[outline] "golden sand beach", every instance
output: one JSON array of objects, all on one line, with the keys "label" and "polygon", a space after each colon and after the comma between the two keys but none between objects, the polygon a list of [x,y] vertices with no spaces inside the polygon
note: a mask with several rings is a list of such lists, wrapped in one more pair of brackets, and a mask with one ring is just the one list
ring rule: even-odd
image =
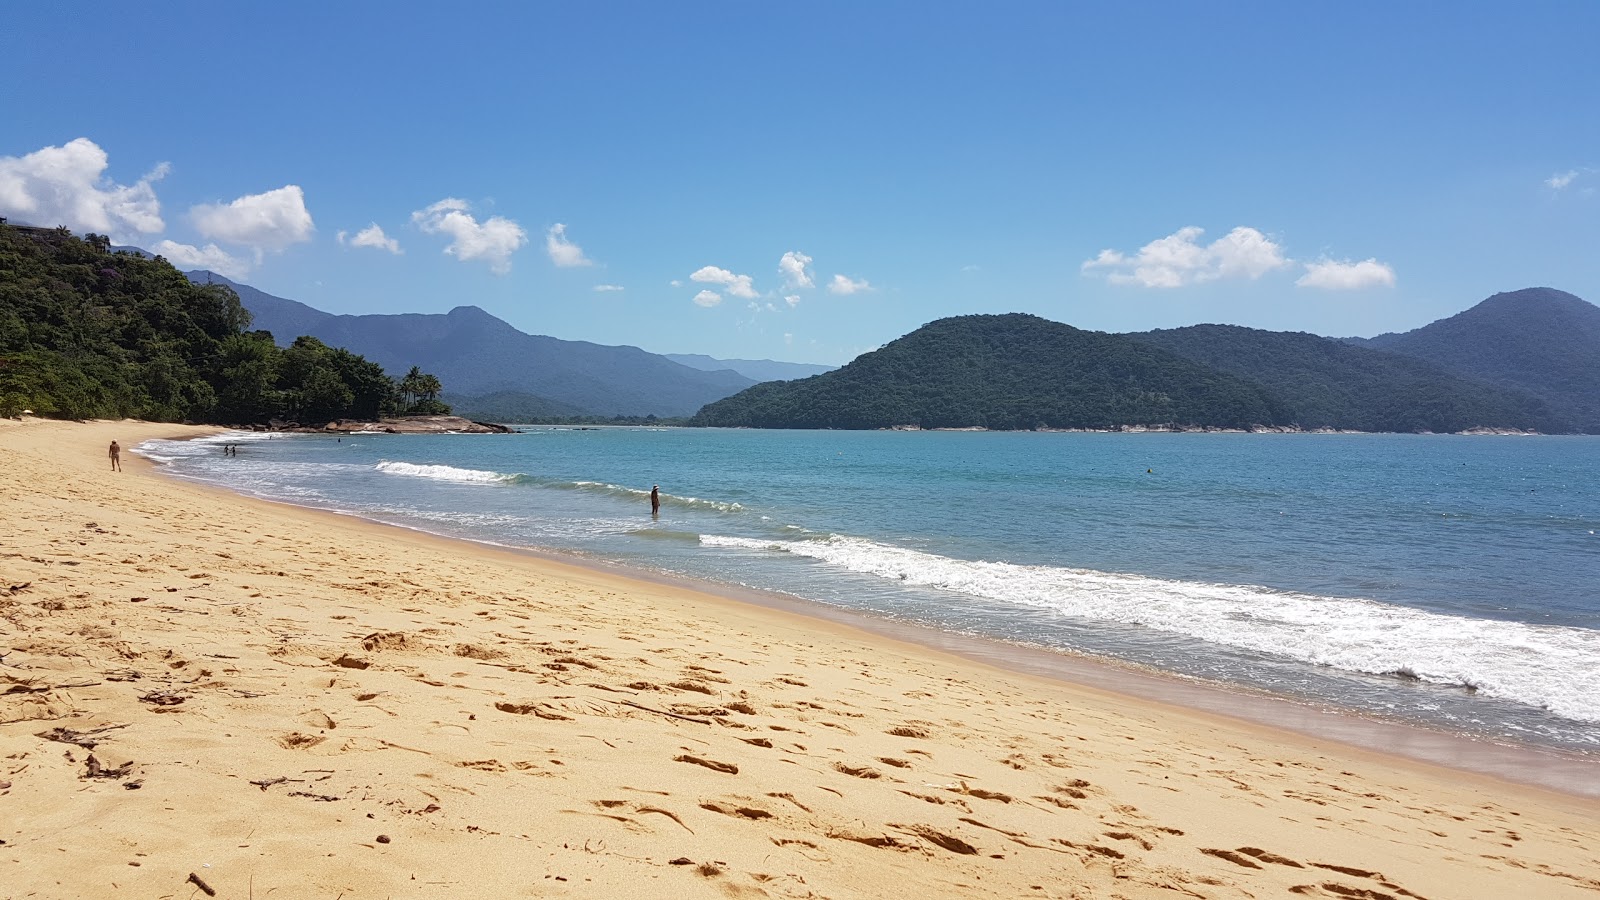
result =
[{"label": "golden sand beach", "polygon": [[645,580],[227,494],[165,477],[124,451],[125,473],[109,472],[106,444],[202,433],[202,429],[128,422],[80,424],[0,421],[0,897],[236,898],[693,897],[1296,897],[1377,900],[1600,897],[1600,802],[1438,767],[1220,716],[1007,670],[842,624]]}]

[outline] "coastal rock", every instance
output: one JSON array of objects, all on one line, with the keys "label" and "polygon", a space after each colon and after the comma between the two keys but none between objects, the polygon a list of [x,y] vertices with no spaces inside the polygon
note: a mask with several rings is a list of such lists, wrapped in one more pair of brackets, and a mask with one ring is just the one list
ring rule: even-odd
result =
[{"label": "coastal rock", "polygon": [[329,423],[320,430],[331,433],[377,432],[396,434],[427,434],[460,433],[482,434],[495,433],[512,433],[512,429],[498,424],[475,422],[458,416],[407,416],[409,417],[386,418],[375,421],[337,420]]}]

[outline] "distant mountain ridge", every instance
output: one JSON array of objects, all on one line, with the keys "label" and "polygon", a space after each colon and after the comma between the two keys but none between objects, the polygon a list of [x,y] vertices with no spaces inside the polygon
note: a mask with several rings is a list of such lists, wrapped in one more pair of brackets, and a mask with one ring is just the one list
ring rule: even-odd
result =
[{"label": "distant mountain ridge", "polygon": [[1408,332],[1383,334],[1370,339],[1345,339],[1350,343],[1425,360],[1450,372],[1531,394],[1549,404],[1556,415],[1566,419],[1567,430],[1600,433],[1600,308],[1570,293],[1545,286],[1495,294],[1468,310]]},{"label": "distant mountain ridge", "polygon": [[662,354],[666,358],[687,366],[705,371],[732,370],[757,382],[793,380],[831,371],[839,367],[816,364],[793,363],[769,360],[719,359],[700,354]]},{"label": "distant mountain ridge", "polygon": [[932,322],[832,372],[797,381],[763,383],[701,409],[690,424],[717,426],[866,429],[895,427],[1021,429],[1050,428],[1109,428],[1127,425],[1161,425],[1243,427],[1286,423],[1286,412],[1262,386],[1125,336],[1086,331],[1029,314],[956,316]]},{"label": "distant mountain ridge", "polygon": [[[1600,345],[1585,355],[1587,303],[1559,299],[1560,323],[1577,333],[1560,365],[1547,366],[1546,382],[1528,376],[1515,353],[1507,355],[1497,382],[1460,373],[1465,366],[1446,351],[1438,354],[1455,366],[1308,334],[1272,332],[1229,325],[1207,325],[1123,335],[1088,332],[1028,315],[962,316],[933,322],[833,372],[793,382],[762,384],[707,406],[690,423],[701,425],[806,428],[1108,428],[1145,425],[1208,428],[1276,427],[1407,432],[1455,432],[1476,429],[1572,431],[1574,421],[1557,402],[1571,397],[1561,393],[1600,353]],[[1500,339],[1528,356],[1538,344],[1519,336]],[[1530,382],[1546,388],[1541,396],[1520,386]],[[1507,301],[1486,302],[1490,312]]]},{"label": "distant mountain ridge", "polygon": [[1544,402],[1522,392],[1469,379],[1424,360],[1358,346],[1306,333],[1271,332],[1238,326],[1209,324],[1126,335],[1199,363],[1262,383],[1284,407],[1297,427],[1394,432],[1454,432],[1478,426],[1544,430],[1561,429],[1565,423]]},{"label": "distant mountain ridge", "polygon": [[254,327],[270,331],[280,343],[305,333],[366,356],[392,372],[416,365],[440,378],[451,396],[458,399],[507,392],[535,395],[534,400],[554,401],[555,408],[573,408],[595,415],[688,416],[705,405],[754,384],[754,380],[729,370],[705,372],[634,347],[602,345],[526,334],[477,307],[460,306],[445,314],[334,315],[286,298],[277,297],[204,270],[187,273],[191,281],[221,283],[233,288],[254,318]]}]

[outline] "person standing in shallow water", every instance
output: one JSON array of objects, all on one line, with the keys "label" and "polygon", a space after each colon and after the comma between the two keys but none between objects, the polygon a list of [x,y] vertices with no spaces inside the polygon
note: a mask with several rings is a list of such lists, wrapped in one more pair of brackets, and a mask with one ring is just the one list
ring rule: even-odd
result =
[{"label": "person standing in shallow water", "polygon": [[659,485],[654,485],[650,493],[651,510],[653,518],[659,517],[660,502]]},{"label": "person standing in shallow water", "polygon": [[120,447],[117,441],[113,440],[109,446],[108,453],[111,465],[112,471],[121,471],[120,462]]}]

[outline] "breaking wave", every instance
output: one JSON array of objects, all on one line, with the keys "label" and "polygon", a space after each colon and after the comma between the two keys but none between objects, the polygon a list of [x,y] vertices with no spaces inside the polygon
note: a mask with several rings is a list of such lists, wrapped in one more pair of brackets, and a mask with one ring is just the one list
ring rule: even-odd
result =
[{"label": "breaking wave", "polygon": [[794,554],[850,571],[917,586],[1043,609],[1078,619],[1140,626],[1224,645],[1338,669],[1452,686],[1545,709],[1557,716],[1584,722],[1600,722],[1600,630],[1447,615],[1362,599],[1319,596],[1246,585],[1209,584],[1067,568],[954,559],[841,535],[809,540],[770,540],[700,535],[703,546]]}]

